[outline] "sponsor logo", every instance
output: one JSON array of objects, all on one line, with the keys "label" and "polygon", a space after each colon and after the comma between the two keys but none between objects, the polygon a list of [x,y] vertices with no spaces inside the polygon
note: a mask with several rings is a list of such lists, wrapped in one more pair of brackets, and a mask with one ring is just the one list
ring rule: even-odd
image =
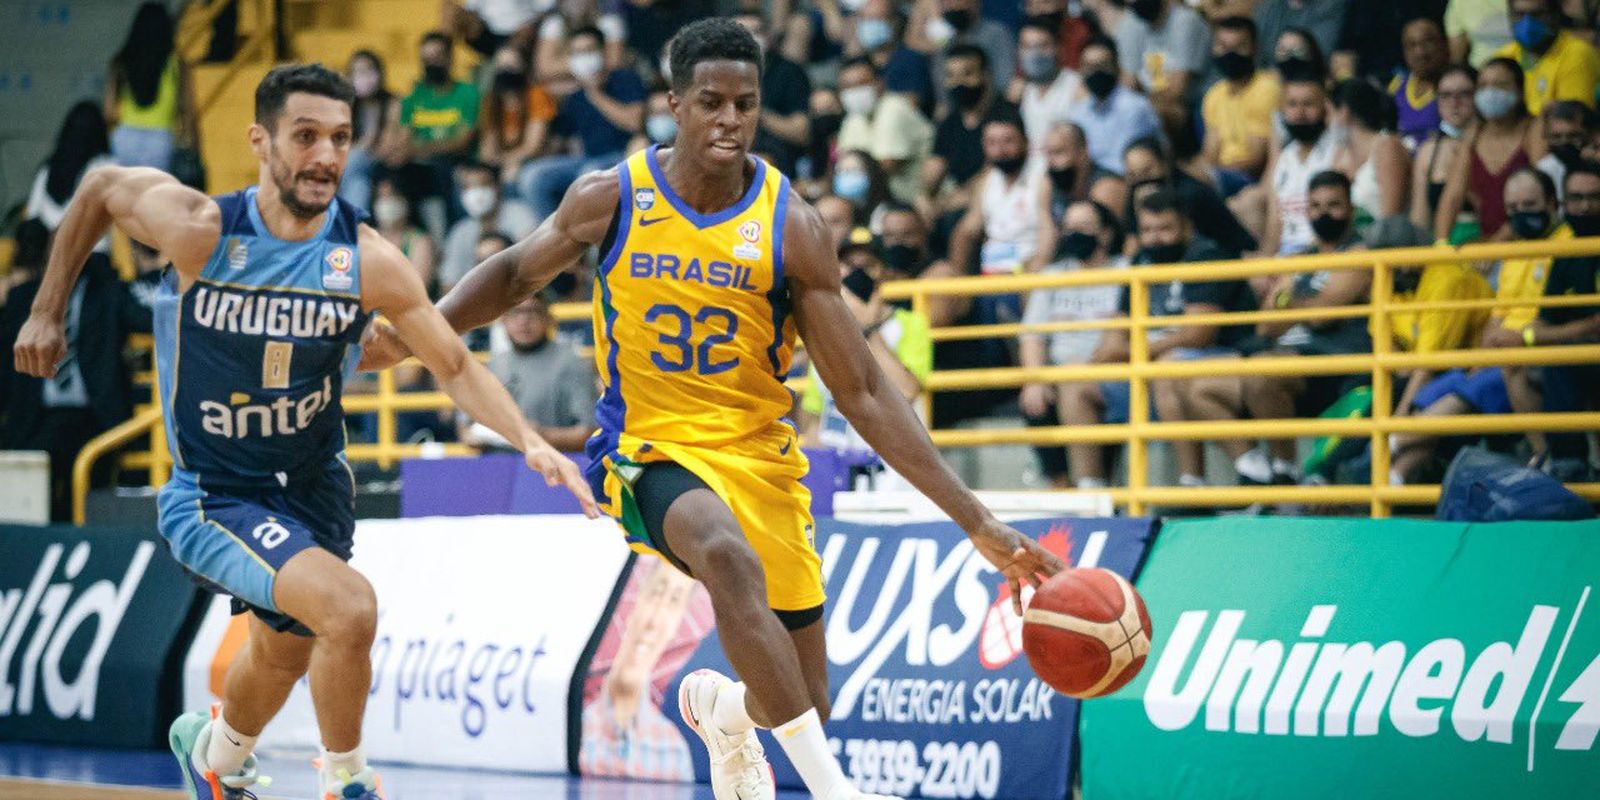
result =
[{"label": "sponsor logo", "polygon": [[293,297],[234,290],[202,284],[196,288],[192,305],[192,317],[198,325],[218,331],[256,336],[312,338],[339,338],[357,321],[360,304],[353,300],[304,296]]},{"label": "sponsor logo", "polygon": [[[139,587],[156,546],[152,542],[139,543],[120,581],[98,580],[83,586],[77,582],[92,555],[91,544],[81,541],[62,560],[65,544],[48,545],[27,587],[0,587],[0,716],[31,716],[41,690],[47,711],[57,719],[95,720],[100,669],[130,602]],[[64,657],[73,641],[77,652],[87,641],[87,650],[75,664]]]},{"label": "sponsor logo", "polygon": [[352,288],[353,280],[350,271],[355,257],[350,247],[339,246],[331,249],[324,260],[329,271],[325,272],[322,278],[322,284],[325,288],[335,290],[346,290]]},{"label": "sponsor logo", "polygon": [[634,191],[634,203],[637,209],[641,211],[648,211],[653,208],[656,202],[656,193],[654,189],[649,187],[639,188]]},{"label": "sponsor logo", "polygon": [[234,237],[229,237],[226,249],[226,257],[229,268],[235,270],[243,269],[248,261],[248,248],[246,243],[241,239]]},{"label": "sponsor logo", "polygon": [[[1311,605],[1297,638],[1243,638],[1239,634],[1248,612],[1236,609],[1183,611],[1157,661],[1142,701],[1146,717],[1158,729],[1176,731],[1199,725],[1214,733],[1320,738],[1376,736],[1386,727],[1409,737],[1453,736],[1461,741],[1519,745],[1519,734],[1526,739],[1529,772],[1534,768],[1536,747],[1590,751],[1600,730],[1600,653],[1568,653],[1568,645],[1591,591],[1585,587],[1565,625],[1558,625],[1562,608],[1535,604],[1526,613],[1520,631],[1504,628],[1496,641],[1472,649],[1460,638],[1439,638],[1413,646],[1407,642],[1337,641],[1329,633],[1339,615],[1339,605]],[[1540,714],[1566,715],[1553,741],[1535,742]],[[1563,659],[1589,658],[1577,676],[1564,686],[1555,683]],[[1518,724],[1519,712],[1532,705],[1524,725]]]},{"label": "sponsor logo", "polygon": [[[265,438],[294,435],[307,429],[321,412],[330,406],[333,398],[331,377],[325,375],[322,388],[298,398],[281,396],[270,403],[249,403],[250,396],[242,391],[230,394],[229,405],[210,400],[200,402],[198,408],[202,415],[201,426],[206,433],[230,439]],[[268,525],[257,527],[256,536],[268,548],[276,545],[266,545],[266,537],[276,531],[264,530]]]}]

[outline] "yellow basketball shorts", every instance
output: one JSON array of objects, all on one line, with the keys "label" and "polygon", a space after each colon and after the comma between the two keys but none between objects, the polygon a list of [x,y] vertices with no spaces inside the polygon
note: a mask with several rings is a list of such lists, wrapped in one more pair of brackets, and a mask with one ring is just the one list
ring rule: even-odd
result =
[{"label": "yellow basketball shorts", "polygon": [[[654,547],[634,497],[633,487],[647,464],[672,461],[701,480],[727,505],[764,568],[769,606],[778,611],[803,611],[823,605],[825,596],[808,490],[800,483],[809,466],[799,447],[797,433],[787,424],[778,422],[743,440],[714,449],[669,442],[647,442],[623,432],[616,450],[602,457],[603,473],[592,464],[589,478],[603,510],[618,521],[632,550],[665,558]],[[716,576],[694,576],[709,583]]]}]

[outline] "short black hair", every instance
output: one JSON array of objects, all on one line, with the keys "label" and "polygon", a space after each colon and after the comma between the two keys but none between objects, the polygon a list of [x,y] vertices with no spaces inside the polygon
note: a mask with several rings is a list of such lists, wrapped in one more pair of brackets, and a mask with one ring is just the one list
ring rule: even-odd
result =
[{"label": "short black hair", "polygon": [[1583,127],[1586,131],[1591,130],[1595,127],[1596,121],[1595,111],[1577,100],[1560,100],[1545,104],[1542,115],[1548,120],[1558,120],[1576,123]]},{"label": "short black hair", "polygon": [[1025,123],[1019,112],[1013,110],[1007,107],[997,107],[991,109],[990,113],[986,115],[980,127],[980,131],[992,124],[1008,125],[1016,128],[1024,140],[1028,139]]},{"label": "short black hair", "polygon": [[1095,34],[1086,41],[1080,50],[1080,54],[1088,49],[1092,47],[1101,47],[1107,49],[1110,53],[1112,57],[1113,66],[1120,69],[1119,55],[1117,45],[1113,39],[1103,34]]},{"label": "short black hair", "polygon": [[869,58],[863,55],[849,58],[842,62],[839,71],[840,75],[851,68],[860,67],[864,67],[870,71],[874,78],[879,77],[879,71],[877,65]]},{"label": "short black hair", "polygon": [[987,72],[989,65],[989,56],[980,46],[968,43],[962,43],[951,46],[946,55],[946,62],[959,58],[970,58],[977,59],[980,71]]},{"label": "short black hair", "polygon": [[497,174],[497,169],[493,166],[487,163],[477,159],[467,159],[458,164],[456,170],[464,172],[488,172],[492,174]]},{"label": "short black hair", "polygon": [[422,35],[419,46],[435,42],[442,43],[448,51],[453,45],[451,37],[445,32],[438,30],[430,30]]},{"label": "short black hair", "polygon": [[1032,29],[1046,33],[1053,41],[1059,41],[1060,32],[1059,27],[1054,26],[1046,19],[1042,17],[1026,17],[1019,29],[1019,34],[1021,30]]},{"label": "short black hair", "polygon": [[595,39],[598,44],[603,48],[606,43],[606,38],[600,28],[594,25],[584,25],[575,28],[569,32],[568,37],[569,42],[583,36],[589,36]]},{"label": "short black hair", "polygon": [[1586,175],[1600,180],[1600,164],[1596,164],[1594,161],[1584,160],[1573,166],[1568,168],[1563,177],[1563,191],[1567,190],[1573,177],[1579,175]]},{"label": "short black hair", "polygon": [[1125,158],[1128,153],[1138,150],[1143,150],[1153,153],[1164,165],[1169,160],[1166,149],[1158,138],[1154,136],[1145,136],[1130,142],[1124,149],[1122,154]]},{"label": "short black hair", "polygon": [[1125,240],[1125,234],[1121,222],[1115,213],[1098,201],[1086,199],[1076,202],[1072,205],[1084,204],[1090,207],[1096,215],[1098,224],[1102,231],[1108,235],[1107,252],[1111,254],[1121,253],[1124,248]]},{"label": "short black hair", "polygon": [[1138,208],[1140,212],[1153,214],[1172,213],[1183,219],[1187,220],[1183,203],[1176,193],[1169,189],[1163,188],[1148,195],[1140,201]]},{"label": "short black hair", "polygon": [[1249,17],[1238,15],[1223,18],[1214,24],[1217,30],[1229,30],[1247,33],[1253,46],[1259,40],[1259,32],[1256,23]]},{"label": "short black hair", "polygon": [[680,93],[687,91],[692,82],[695,67],[702,62],[724,60],[753,64],[758,72],[758,80],[763,67],[761,46],[750,31],[730,17],[711,17],[694,21],[683,28],[671,40],[669,55],[671,80],[674,91]]},{"label": "short black hair", "polygon": [[1348,200],[1351,194],[1352,184],[1349,178],[1342,172],[1330,169],[1315,173],[1308,183],[1308,193],[1321,188],[1336,187],[1342,190]]},{"label": "short black hair", "polygon": [[290,93],[305,93],[331,98],[353,107],[355,96],[354,88],[343,76],[319,63],[306,64],[286,64],[274,68],[259,82],[255,95],[255,122],[273,131]]}]

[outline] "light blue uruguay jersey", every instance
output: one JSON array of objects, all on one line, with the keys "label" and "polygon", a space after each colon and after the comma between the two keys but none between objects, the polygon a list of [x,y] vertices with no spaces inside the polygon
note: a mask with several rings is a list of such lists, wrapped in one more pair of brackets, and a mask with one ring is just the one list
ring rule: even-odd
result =
[{"label": "light blue uruguay jersey", "polygon": [[194,474],[203,488],[267,489],[285,486],[297,477],[318,475],[342,455],[345,442],[341,397],[344,368],[369,318],[360,304],[361,281],[358,244],[359,210],[336,201],[329,207],[323,229],[311,239],[292,243],[273,238],[259,214],[255,187],[215,198],[222,215],[222,237],[197,280],[180,295],[175,274],[169,269],[163,278],[154,306],[157,366],[169,446],[177,467]]}]

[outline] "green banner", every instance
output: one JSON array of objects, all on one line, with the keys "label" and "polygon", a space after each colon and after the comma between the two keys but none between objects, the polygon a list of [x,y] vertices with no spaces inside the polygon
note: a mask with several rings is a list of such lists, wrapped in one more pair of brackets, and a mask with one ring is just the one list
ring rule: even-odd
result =
[{"label": "green banner", "polygon": [[1082,778],[1085,800],[1135,798],[1600,797],[1600,597],[1590,597],[1600,578],[1600,522],[1465,524],[1410,521],[1228,518],[1170,523],[1164,527],[1138,583],[1154,625],[1154,648],[1140,676],[1116,695],[1082,705]]}]

